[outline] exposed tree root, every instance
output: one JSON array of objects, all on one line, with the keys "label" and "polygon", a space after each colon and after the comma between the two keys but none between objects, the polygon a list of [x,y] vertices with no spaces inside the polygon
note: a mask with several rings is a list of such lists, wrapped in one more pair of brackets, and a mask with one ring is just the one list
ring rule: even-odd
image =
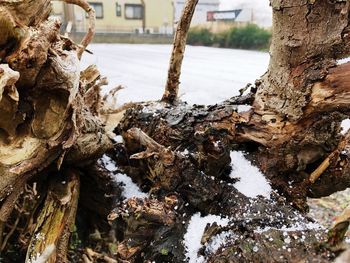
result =
[{"label": "exposed tree root", "polygon": [[69,170],[63,175],[54,178],[51,182],[45,202],[37,220],[35,229],[27,251],[26,262],[31,262],[36,260],[47,251],[50,251],[45,262],[67,262],[67,253],[69,238],[75,221],[75,217],[77,209],[79,194],[79,189],[80,185],[79,180],[79,175],[74,171]]},{"label": "exposed tree root", "polygon": [[89,25],[88,30],[86,34],[82,40],[80,44],[79,50],[77,54],[79,59],[80,59],[87,46],[89,45],[92,40],[95,33],[95,18],[96,20],[95,14],[95,10],[90,6],[86,0],[59,0],[70,4],[72,4],[80,6],[88,15],[88,23]]},{"label": "exposed tree root", "polygon": [[[334,259],[342,248],[338,247],[349,224],[348,212],[344,214],[329,234],[304,215],[307,196],[324,196],[350,186],[349,133],[344,136],[340,133],[340,122],[349,116],[349,77],[350,63],[337,65],[335,60],[348,55],[349,1],[272,1],[274,16],[274,33],[269,70],[249,93],[212,106],[190,106],[177,100],[179,80],[187,33],[197,0],[188,0],[177,30],[168,75],[168,81],[162,101],[127,105],[117,111],[109,110],[100,94],[100,88],[108,83],[93,65],[82,71],[79,67],[79,61],[94,33],[94,11],[84,0],[61,0],[79,6],[89,14],[89,30],[79,46],[59,33],[60,21],[48,19],[50,0],[0,1],[0,86],[0,197],[1,249],[8,258],[21,260],[45,262],[99,262],[179,262],[204,259],[209,262],[328,262]],[[265,196],[248,196],[233,187],[239,178],[231,177],[231,171],[240,164],[239,158],[231,152],[239,152],[262,171],[276,190]],[[197,231],[201,239],[194,252],[188,247],[193,223],[213,217],[216,223],[210,223]],[[144,192],[141,197],[124,200],[128,189],[120,182],[131,184],[130,177]],[[115,161],[109,164],[97,159],[105,153]],[[124,143],[116,142],[115,135],[121,135]],[[119,115],[109,119],[111,112]],[[69,242],[74,252],[69,254]],[[37,186],[30,191],[28,184]]]}]

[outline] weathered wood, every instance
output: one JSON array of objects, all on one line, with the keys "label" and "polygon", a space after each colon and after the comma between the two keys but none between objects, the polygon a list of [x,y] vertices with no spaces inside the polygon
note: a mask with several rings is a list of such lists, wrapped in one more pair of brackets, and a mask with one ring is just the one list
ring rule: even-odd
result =
[{"label": "weathered wood", "polygon": [[79,49],[78,54],[79,59],[80,59],[87,46],[89,45],[92,40],[95,33],[95,21],[96,17],[95,14],[95,10],[91,7],[87,1],[83,0],[59,0],[68,4],[72,4],[80,6],[87,14],[88,16],[88,30],[86,34],[82,40],[81,40]]},{"label": "weathered wood", "polygon": [[[67,150],[74,145],[74,150],[68,155],[69,159],[80,160],[95,156],[111,148],[111,144],[103,129],[98,114],[100,97],[95,94],[99,94],[99,88],[95,88],[95,84],[99,87],[100,76],[97,70],[89,73],[99,76],[89,81],[80,80],[80,71],[78,58],[81,54],[82,50],[69,40],[60,37],[59,32],[60,23],[56,20],[47,21],[47,1],[36,1],[35,5],[28,7],[28,1],[5,1],[0,8],[3,12],[8,12],[12,16],[14,21],[21,20],[22,24],[15,25],[26,33],[21,35],[15,49],[4,50],[3,57],[5,63],[0,72],[1,84],[0,110],[3,116],[0,122],[0,169],[2,176],[0,187],[0,200],[12,192],[10,185],[15,185],[16,180],[26,174],[34,174],[50,165],[56,159],[63,160]],[[92,21],[94,13],[84,0],[77,3],[90,13]],[[82,45],[84,49],[91,39],[93,26],[91,26],[87,39]],[[30,14],[42,9],[39,15],[32,19]],[[87,92],[78,87],[83,81]],[[89,104],[84,104],[89,96]],[[28,8],[22,12],[21,8]],[[25,13],[28,17],[22,18]]]},{"label": "weathered wood", "polygon": [[[108,218],[112,223],[110,227],[106,222],[108,210],[112,208],[112,200],[121,201],[120,190],[109,193],[105,199],[101,185],[106,182],[95,174],[105,175],[106,169],[91,166],[100,155],[113,147],[100,118],[102,105],[99,90],[107,82],[93,66],[81,72],[78,61],[94,33],[94,11],[86,2],[81,0],[63,0],[68,3],[77,4],[89,13],[90,29],[80,46],[59,35],[60,22],[54,20],[48,21],[48,1],[40,0],[29,6],[30,1],[0,1],[0,60],[5,64],[0,66],[0,111],[5,117],[0,120],[0,199],[2,203],[0,218],[3,222],[9,218],[15,202],[27,180],[47,167],[54,176],[68,170],[66,183],[62,184],[54,179],[36,223],[36,228],[27,252],[27,261],[37,258],[51,262],[66,261],[68,239],[77,209],[79,182],[76,169],[84,171],[87,177],[82,176],[82,207],[86,213],[79,218],[91,216],[94,227],[104,230],[96,244],[104,252],[87,250],[83,259],[87,263],[95,258],[114,261],[111,257],[138,263],[149,260],[181,262],[185,260],[183,238],[191,216],[198,212],[226,216],[230,222],[226,227],[208,225],[202,238],[204,247],[198,252],[210,262],[235,261],[278,261],[281,255],[286,261],[330,261],[334,255],[327,250],[318,250],[315,235],[325,238],[325,231],[308,228],[310,220],[294,209],[306,210],[306,197],[326,195],[350,185],[350,163],[347,137],[340,134],[340,122],[349,115],[349,64],[335,65],[337,59],[348,55],[349,1],[287,1],[277,0],[271,2],[274,14],[274,29],[269,70],[247,96],[233,98],[221,104],[212,106],[189,106],[176,100],[187,33],[197,0],[188,0],[176,32],[166,88],[162,102],[131,105],[115,132],[123,136],[125,144],[116,144],[113,156],[118,162],[118,168],[126,173],[145,190],[151,194],[149,198],[141,199],[134,198],[120,204]],[[232,149],[246,151],[248,156],[270,180],[272,185],[279,193],[271,193],[271,199],[258,197],[252,201],[232,187],[233,178],[229,178]],[[233,234],[217,251],[211,251],[206,244],[225,231]],[[307,229],[284,234],[284,226],[293,226],[299,222]],[[291,252],[282,248],[284,240],[289,240]],[[242,113],[239,106],[245,104],[253,107]],[[270,250],[267,234],[275,239]],[[96,209],[105,200],[108,206]],[[95,189],[96,194],[89,196],[89,189]],[[39,178],[47,177],[48,173],[42,173]],[[101,218],[102,225],[93,221]],[[259,249],[255,250],[254,243],[259,243]],[[299,242],[303,235],[307,236],[304,241]],[[89,229],[82,232],[89,234]]]},{"label": "weathered wood", "polygon": [[[11,217],[11,213],[27,182],[35,178],[44,183],[49,170],[53,174],[73,166],[77,167],[93,161],[113,146],[104,129],[100,115],[101,104],[100,87],[106,84],[106,80],[101,77],[97,69],[92,67],[84,71],[80,69],[79,60],[86,47],[93,37],[95,16],[94,11],[85,0],[65,0],[65,2],[80,5],[89,15],[89,30],[79,46],[69,39],[60,35],[60,21],[48,18],[51,8],[50,1],[45,0],[31,1],[27,0],[15,1],[0,1],[0,84],[0,172],[1,176],[0,185],[0,219],[3,226]],[[55,184],[56,189],[51,189],[43,208],[39,214],[37,226],[27,253],[27,262],[37,257],[37,253],[41,254],[44,260],[50,257],[50,262],[65,262],[71,228],[74,223],[77,206],[79,182],[75,175],[68,174],[69,180],[66,191],[71,191],[66,204],[63,199],[55,199],[60,183]],[[45,192],[39,194],[45,196]]]},{"label": "weathered wood", "polygon": [[27,263],[38,261],[42,256],[46,259],[41,262],[67,262],[67,250],[69,239],[75,220],[78,203],[80,182],[79,181],[79,175],[74,171],[71,170],[66,172],[64,176],[55,175],[58,177],[52,179],[50,187],[42,210],[37,220],[35,229],[27,252],[26,261]]},{"label": "weathered wood", "polygon": [[271,111],[278,115],[291,121],[297,120],[303,117],[303,110],[309,102],[313,84],[325,78],[328,73],[328,69],[336,65],[336,59],[348,56],[348,39],[349,1],[330,1],[320,0],[316,1],[292,0],[285,1],[279,0],[273,0],[271,4],[273,11],[273,37],[270,51],[271,57],[267,73],[262,77],[254,105],[256,110]]},{"label": "weathered wood", "polygon": [[[349,116],[349,64],[337,65],[337,59],[348,56],[349,52],[348,43],[349,1],[271,1],[274,15],[274,30],[271,51],[271,59],[267,73],[257,81],[252,93],[248,97],[234,98],[221,104],[207,107],[189,106],[180,102],[170,108],[166,108],[160,103],[145,103],[128,110],[115,132],[124,138],[127,155],[141,160],[128,163],[121,161],[121,168],[131,176],[148,185],[158,198],[171,192],[175,192],[189,203],[191,212],[217,213],[231,216],[236,215],[244,221],[247,216],[232,208],[244,204],[238,195],[232,197],[232,190],[228,190],[217,181],[221,180],[228,183],[227,173],[230,162],[229,151],[233,148],[247,151],[250,157],[271,181],[272,185],[300,210],[306,211],[306,196],[320,197],[350,186],[349,168],[348,139],[340,133],[340,122]],[[255,223],[250,223],[243,226],[245,235],[243,241],[233,236],[215,253],[205,255],[209,262],[269,261],[279,262],[281,257],[288,262],[308,261],[326,262],[330,260],[328,252],[319,250],[312,253],[308,244],[318,241],[310,239],[302,244],[309,252],[304,255],[296,244],[286,255],[273,244],[274,249],[269,251],[270,243],[264,241],[264,235],[274,236],[274,239],[282,241],[274,231],[269,230],[259,237],[259,232],[246,230]],[[252,108],[244,112],[239,111],[238,105],[247,104]],[[148,254],[150,259],[159,258],[166,260],[154,251]],[[258,242],[262,250],[252,252],[253,243]],[[137,240],[133,252],[142,254]],[[211,175],[214,181],[210,184],[204,179]],[[190,152],[187,157],[181,158],[183,150]],[[321,256],[316,259],[309,254],[315,253]],[[134,170],[148,171],[146,175]],[[156,235],[152,233],[150,239],[154,240]],[[214,198],[211,193],[220,193]],[[186,191],[186,186],[191,186],[191,189]],[[203,188],[211,188],[207,193]],[[348,228],[348,220],[343,229]],[[178,92],[175,87],[172,94]],[[289,213],[280,211],[284,215]],[[196,174],[199,169],[202,173]],[[179,221],[186,219],[180,217]],[[220,204],[220,208],[215,209]]]},{"label": "weathered wood", "polygon": [[173,48],[170,60],[167,81],[164,92],[162,100],[171,104],[173,104],[178,98],[178,92],[180,81],[181,68],[185,50],[187,38],[187,35],[190,25],[198,0],[187,0],[185,3],[180,20],[177,27],[174,38]]}]

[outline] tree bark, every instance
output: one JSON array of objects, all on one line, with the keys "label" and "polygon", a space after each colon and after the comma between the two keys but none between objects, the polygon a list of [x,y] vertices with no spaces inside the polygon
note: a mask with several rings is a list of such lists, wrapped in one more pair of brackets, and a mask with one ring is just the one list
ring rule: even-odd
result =
[{"label": "tree bark", "polygon": [[[91,262],[95,259],[141,262],[153,261],[176,262],[189,261],[185,256],[186,248],[182,241],[193,216],[200,215],[225,216],[227,225],[209,224],[204,230],[198,255],[210,262],[247,262],[264,261],[279,262],[283,259],[288,262],[330,262],[337,254],[329,248],[340,242],[348,225],[348,217],[336,225],[328,236],[323,229],[313,228],[313,221],[301,213],[307,211],[306,196],[320,197],[350,186],[349,134],[340,134],[340,122],[349,116],[349,96],[348,73],[350,64],[337,65],[337,59],[349,56],[348,37],[349,1],[303,0],[292,1],[272,0],[274,33],[271,48],[271,59],[267,73],[259,80],[248,95],[232,98],[220,104],[211,106],[190,106],[177,100],[180,72],[188,29],[197,1],[187,0],[175,37],[166,90],[161,102],[139,103],[128,108],[114,133],[123,137],[124,143],[111,143],[100,116],[102,102],[99,91],[106,81],[93,66],[81,71],[79,67],[79,59],[94,33],[94,13],[84,0],[68,0],[64,2],[77,4],[89,13],[91,27],[80,46],[59,34],[60,22],[46,19],[49,13],[49,1],[0,1],[0,113],[0,188],[2,236],[6,236],[0,248],[9,247],[8,252],[21,245],[25,248],[28,262],[36,259],[62,262],[66,261],[69,236],[75,223],[86,250],[76,248],[73,262],[80,255],[84,262]],[[231,163],[238,165],[237,160],[231,160],[231,150],[244,151],[248,159],[267,176],[276,192],[271,193],[270,199],[261,197],[249,198],[233,187],[236,179],[230,177]],[[19,206],[21,213],[18,218],[28,218],[25,228],[19,228],[20,222],[11,223],[16,215],[12,211],[22,196],[22,190],[29,181],[38,183],[43,201],[39,198],[33,206]],[[122,201],[123,185],[115,181],[127,173],[149,196],[145,198],[132,198]],[[104,152],[113,158],[112,172],[96,161]],[[215,239],[225,237],[225,242],[217,247]],[[239,105],[250,105],[251,109],[241,112]],[[67,175],[64,183],[58,178],[62,173]],[[77,206],[81,191],[80,212]],[[24,240],[25,233],[31,237],[29,241]],[[15,241],[16,235],[23,238]],[[34,212],[27,213],[34,206]],[[47,180],[51,186],[47,189]]]},{"label": "tree bark", "polygon": [[[271,57],[268,70],[256,84],[249,95],[231,99],[221,104],[207,107],[196,106],[192,107],[182,103],[160,110],[162,104],[154,103],[145,103],[127,111],[116,132],[123,136],[127,153],[133,158],[143,160],[122,165],[123,171],[134,171],[136,166],[142,171],[148,171],[146,175],[141,175],[141,182],[151,181],[151,187],[165,191],[165,193],[176,192],[189,203],[193,211],[226,213],[211,206],[224,203],[227,215],[231,217],[238,212],[231,210],[232,204],[227,204],[219,183],[215,180],[228,181],[227,175],[230,162],[230,149],[244,149],[253,160],[270,180],[274,188],[298,209],[303,211],[307,210],[306,198],[326,196],[350,186],[348,149],[349,145],[349,137],[340,133],[340,122],[349,116],[348,94],[349,90],[348,77],[349,63],[338,65],[337,59],[349,56],[348,39],[349,1],[270,1],[273,9],[273,37],[271,47]],[[256,235],[252,240],[259,240],[264,252],[253,253],[252,250],[237,249],[237,239],[233,238],[215,254],[205,256],[211,262],[221,262],[227,259],[233,262],[240,262],[240,257],[247,261],[267,260],[274,256],[272,261],[278,262],[280,255],[288,262],[297,262],[301,260],[313,260],[299,252],[298,257],[293,253],[286,257],[272,252],[267,252],[267,246]],[[340,237],[344,237],[344,229],[336,230],[337,242],[327,241],[331,244],[338,243]],[[183,150],[189,150],[189,163],[180,156]],[[251,105],[251,109],[241,113],[239,105]],[[205,175],[215,178],[214,182],[210,183],[205,181]],[[202,172],[202,183],[196,174],[196,169]],[[140,179],[140,173],[136,173],[132,177]],[[186,190],[187,185],[191,185],[191,190]],[[139,127],[144,134],[134,128]],[[317,259],[328,261],[330,258]]]},{"label": "tree bark", "polygon": [[162,101],[172,104],[178,99],[178,92],[180,81],[181,68],[185,50],[187,38],[187,34],[190,27],[191,22],[198,0],[187,0],[185,3],[180,20],[177,27],[174,38],[173,48],[170,60],[167,81],[165,89],[163,96]]}]

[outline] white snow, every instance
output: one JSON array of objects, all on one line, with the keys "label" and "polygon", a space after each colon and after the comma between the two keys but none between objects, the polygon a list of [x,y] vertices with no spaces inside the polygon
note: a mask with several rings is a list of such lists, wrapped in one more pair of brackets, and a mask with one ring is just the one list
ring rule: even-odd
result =
[{"label": "white snow", "polygon": [[270,185],[265,177],[257,167],[252,165],[250,161],[246,159],[243,152],[239,151],[232,151],[230,155],[231,159],[231,163],[232,169],[230,176],[232,178],[236,178],[240,180],[234,184],[235,188],[247,197],[254,198],[260,195],[269,198],[271,193],[272,189]]},{"label": "white snow", "polygon": [[101,159],[99,160],[108,171],[113,172],[117,170],[116,164],[115,163],[111,158],[106,155],[103,155]]},{"label": "white snow", "polygon": [[210,215],[203,217],[200,216],[200,213],[197,213],[192,216],[188,226],[186,234],[184,236],[184,242],[186,250],[186,257],[188,257],[190,263],[200,263],[204,262],[203,256],[198,256],[198,252],[201,247],[201,241],[205,228],[207,224],[211,224],[215,222],[221,226],[227,226],[229,222],[229,219],[223,218],[219,216],[215,215]]},{"label": "white snow", "polygon": [[54,251],[55,250],[55,246],[56,245],[52,244],[47,246],[46,247],[42,253],[35,256],[35,258],[33,258],[29,259],[29,263],[43,263],[47,262],[47,261],[51,255]]},{"label": "white snow", "polygon": [[238,105],[237,110],[238,113],[240,113],[248,111],[252,108],[250,105]]},{"label": "white snow", "polygon": [[149,196],[147,194],[142,192],[138,186],[131,180],[131,178],[124,174],[120,173],[116,173],[114,176],[115,181],[123,183],[125,186],[123,187],[122,196],[126,198],[127,199],[135,197],[141,198],[145,198]]},{"label": "white snow", "polygon": [[[181,99],[186,101],[191,104],[214,104],[236,95],[239,95],[239,89],[244,88],[247,83],[252,83],[266,71],[270,55],[266,52],[226,49],[207,47],[187,46],[183,63],[180,88],[179,92]],[[84,53],[82,60],[82,69],[91,64],[96,64],[102,74],[108,78],[109,86],[103,88],[103,93],[107,93],[111,89],[119,85],[126,87],[119,91],[117,103],[122,104],[132,101],[136,102],[138,101],[159,100],[162,96],[166,80],[168,67],[171,51],[171,45],[93,44],[88,47],[94,54]]]},{"label": "white snow", "polygon": [[305,224],[303,223],[297,222],[295,225],[291,226],[284,226],[280,229],[283,231],[289,232],[292,231],[300,231],[311,230],[322,229],[322,227],[319,223],[315,222],[309,222]]},{"label": "white snow", "polygon": [[[123,183],[124,184],[122,192],[122,196],[127,199],[134,197],[143,198],[145,198],[149,196],[147,194],[142,192],[138,186],[133,182],[131,178],[124,174],[120,173],[113,173],[112,176],[115,181],[119,183]],[[117,169],[115,162],[109,157],[107,155],[103,155],[100,161],[108,171],[114,172],[118,170]]]},{"label": "white snow", "polygon": [[[264,229],[259,228],[255,230],[255,232],[260,233],[266,232],[267,231],[271,229],[274,229],[287,232],[302,231],[313,230],[322,229],[322,227],[319,223],[313,222],[304,223],[302,222],[296,222],[294,225],[290,226],[283,226],[280,228],[279,229],[270,227],[262,228]],[[287,236],[287,234],[284,235]]]},{"label": "white snow", "polygon": [[117,143],[123,143],[124,141],[122,136],[120,135],[118,135],[112,138],[114,142],[115,141]]},{"label": "white snow", "polygon": [[350,129],[350,119],[346,119],[342,121],[341,125],[342,131],[341,129],[341,134],[345,135],[344,134]]},{"label": "white snow", "polygon": [[350,58],[348,57],[346,58],[345,58],[337,60],[337,64],[340,65],[347,63],[350,61]]},{"label": "white snow", "polygon": [[190,151],[189,153],[188,149],[186,149],[183,151],[179,153],[182,154],[184,156],[189,155]]},{"label": "white snow", "polygon": [[215,254],[220,247],[225,244],[229,240],[236,237],[237,238],[238,236],[231,231],[226,231],[216,235],[209,241],[207,246],[206,247],[206,252],[207,252],[211,254]]}]

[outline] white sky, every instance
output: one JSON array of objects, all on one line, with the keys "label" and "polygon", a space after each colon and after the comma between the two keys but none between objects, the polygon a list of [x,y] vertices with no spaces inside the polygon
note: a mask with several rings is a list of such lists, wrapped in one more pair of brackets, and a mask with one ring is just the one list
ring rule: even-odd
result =
[{"label": "white sky", "polygon": [[257,9],[259,9],[264,12],[269,11],[270,11],[269,0],[221,0],[221,8],[224,9],[228,9],[238,7],[245,7],[249,8],[253,7]]},{"label": "white sky", "polygon": [[220,9],[223,10],[227,10],[240,8],[253,9],[254,15],[255,18],[258,23],[259,24],[263,26],[271,26],[272,22],[272,10],[270,6],[269,5],[269,0],[221,0]]}]

